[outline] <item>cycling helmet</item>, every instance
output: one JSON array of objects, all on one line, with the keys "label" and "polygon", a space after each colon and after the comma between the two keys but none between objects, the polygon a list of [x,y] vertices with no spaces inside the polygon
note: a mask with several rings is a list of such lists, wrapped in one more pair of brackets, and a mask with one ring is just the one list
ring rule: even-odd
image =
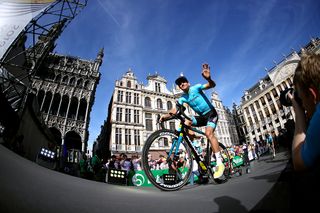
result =
[{"label": "cycling helmet", "polygon": [[181,76],[175,80],[175,84],[179,86],[181,83],[188,82],[187,78],[185,76]]}]

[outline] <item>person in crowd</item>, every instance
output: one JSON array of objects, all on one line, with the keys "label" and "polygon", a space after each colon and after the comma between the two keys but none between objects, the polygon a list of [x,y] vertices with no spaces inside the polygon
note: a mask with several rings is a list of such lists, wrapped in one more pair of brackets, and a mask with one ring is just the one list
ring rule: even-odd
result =
[{"label": "person in crowd", "polygon": [[320,67],[320,55],[312,53],[302,53],[301,58],[296,68],[295,73],[293,78],[293,82],[295,93],[288,95],[293,107],[295,114],[295,125],[291,150],[291,163],[293,171],[289,183],[292,185],[288,192],[293,196],[289,196],[291,208],[290,210],[296,211],[311,212],[318,207],[319,199],[315,194],[309,192],[316,192],[320,190],[320,135]]},{"label": "person in crowd", "polygon": [[[214,132],[218,121],[218,115],[214,107],[206,96],[203,91],[215,87],[216,83],[211,79],[210,68],[206,63],[202,65],[202,76],[207,80],[207,84],[197,84],[192,87],[186,77],[182,76],[176,79],[175,83],[183,92],[182,96],[178,100],[178,104],[182,106],[189,105],[199,116],[192,116],[192,121],[186,119],[185,124],[189,126],[206,126],[205,132],[206,136],[210,142],[216,158],[217,160],[217,164],[216,169],[214,173],[214,178],[218,178],[222,176],[225,168],[219,148],[218,140],[215,136]],[[169,113],[164,115],[160,117],[160,122],[168,118],[177,113],[177,108],[172,108]],[[195,136],[193,132],[189,132],[189,136],[192,142]]]},{"label": "person in crowd", "polygon": [[101,154],[101,153],[99,150],[97,151],[96,152],[91,160],[91,164],[93,169],[94,174],[98,174],[102,167]]},{"label": "person in crowd", "polygon": [[109,169],[119,169],[117,168],[116,167],[116,155],[112,155],[109,161],[106,166],[108,170]]},{"label": "person in crowd", "polygon": [[133,155],[131,160],[132,162],[134,171],[138,171],[142,170],[141,165],[141,157],[134,155]]},{"label": "person in crowd", "polygon": [[248,155],[248,147],[246,143],[245,142],[242,146],[243,153],[243,157],[244,163],[246,166],[250,164],[249,158]]},{"label": "person in crowd", "polygon": [[87,157],[85,153],[82,153],[81,158],[79,162],[80,170],[80,177],[82,178],[86,178],[87,176],[87,166],[88,168],[87,161]]},{"label": "person in crowd", "polygon": [[320,153],[320,103],[320,54],[314,54],[306,53],[303,54],[294,74],[293,82],[296,93],[294,95],[288,94],[289,99],[291,100],[295,115],[295,130],[292,145],[292,157],[294,170],[299,171],[307,170],[314,167],[319,163]]},{"label": "person in crowd", "polygon": [[151,169],[152,170],[156,169],[156,161],[153,159],[151,154],[148,154],[148,164]]},{"label": "person in crowd", "polygon": [[122,159],[120,163],[121,169],[127,171],[127,175],[132,168],[132,164],[131,161],[127,156],[128,155],[124,154],[122,155]]},{"label": "person in crowd", "polygon": [[273,159],[275,156],[275,152],[274,139],[270,133],[267,133],[266,136],[266,141],[268,145],[269,149],[270,152],[270,148],[273,154]]},{"label": "person in crowd", "polygon": [[169,174],[173,174],[176,175],[176,181],[177,181],[181,180],[182,176],[181,172],[178,167],[182,165],[179,162],[179,156],[177,155],[175,155],[171,161],[170,157],[168,162],[169,170]]}]

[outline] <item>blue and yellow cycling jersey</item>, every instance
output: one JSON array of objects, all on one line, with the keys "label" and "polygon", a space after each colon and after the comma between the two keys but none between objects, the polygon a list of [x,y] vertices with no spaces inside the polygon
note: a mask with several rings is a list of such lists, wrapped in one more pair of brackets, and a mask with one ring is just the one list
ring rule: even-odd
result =
[{"label": "blue and yellow cycling jersey", "polygon": [[178,100],[178,103],[182,105],[183,103],[187,103],[197,114],[201,116],[204,115],[213,109],[214,109],[213,105],[211,103],[203,92],[204,87],[205,89],[204,85],[198,84],[195,85],[190,87],[188,93],[184,93]]}]

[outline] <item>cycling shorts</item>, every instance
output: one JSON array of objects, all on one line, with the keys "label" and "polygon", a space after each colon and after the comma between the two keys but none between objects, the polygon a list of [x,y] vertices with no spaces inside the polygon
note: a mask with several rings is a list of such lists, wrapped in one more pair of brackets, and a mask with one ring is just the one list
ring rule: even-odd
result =
[{"label": "cycling shorts", "polygon": [[207,126],[211,127],[215,129],[217,125],[218,119],[218,115],[215,109],[212,109],[212,110],[205,114],[206,115],[199,116],[195,116],[191,117],[192,119],[192,126],[199,127],[203,126]]}]

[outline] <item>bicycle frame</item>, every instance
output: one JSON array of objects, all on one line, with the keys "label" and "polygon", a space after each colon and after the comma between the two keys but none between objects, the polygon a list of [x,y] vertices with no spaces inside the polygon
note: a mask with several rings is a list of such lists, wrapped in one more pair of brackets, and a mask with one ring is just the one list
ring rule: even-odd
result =
[{"label": "bicycle frame", "polygon": [[[207,170],[208,166],[209,165],[204,165],[203,161],[201,160],[200,156],[195,149],[185,130],[188,129],[198,133],[202,135],[205,135],[205,133],[201,131],[194,127],[191,127],[186,125],[181,121],[178,127],[177,131],[179,136],[178,139],[173,141],[170,151],[168,156],[171,156],[173,154],[173,150],[175,155],[178,155],[179,149],[179,147],[182,141],[182,139],[185,139],[185,143],[186,141],[188,147],[190,148],[192,153],[194,157],[193,157],[201,167],[203,170]],[[207,148],[209,145],[210,144],[207,144]],[[205,154],[209,154],[211,153],[207,153]]]}]

